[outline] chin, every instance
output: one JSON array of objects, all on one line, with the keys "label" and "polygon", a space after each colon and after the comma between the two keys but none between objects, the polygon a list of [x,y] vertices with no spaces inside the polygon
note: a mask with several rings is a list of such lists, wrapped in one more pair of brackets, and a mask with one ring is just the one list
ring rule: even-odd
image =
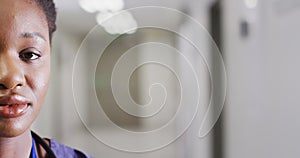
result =
[{"label": "chin", "polygon": [[8,138],[17,137],[21,135],[27,131],[30,130],[31,120],[30,122],[25,120],[13,119],[0,119],[0,137],[3,138]]},{"label": "chin", "polygon": [[17,137],[23,134],[27,131],[30,131],[30,128],[35,119],[36,119],[38,112],[39,109],[34,109],[31,107],[29,107],[25,112],[19,115],[13,116],[6,116],[4,117],[0,115],[0,138],[8,138]]}]

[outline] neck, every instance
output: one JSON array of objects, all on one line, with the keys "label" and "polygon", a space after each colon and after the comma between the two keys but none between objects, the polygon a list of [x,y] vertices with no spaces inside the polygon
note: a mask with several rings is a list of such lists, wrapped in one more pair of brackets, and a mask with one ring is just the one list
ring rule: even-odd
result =
[{"label": "neck", "polygon": [[6,138],[0,137],[0,158],[29,158],[30,152],[31,152],[31,148],[32,142],[31,144],[32,139],[30,130],[25,131],[25,132],[18,136],[10,138]]}]

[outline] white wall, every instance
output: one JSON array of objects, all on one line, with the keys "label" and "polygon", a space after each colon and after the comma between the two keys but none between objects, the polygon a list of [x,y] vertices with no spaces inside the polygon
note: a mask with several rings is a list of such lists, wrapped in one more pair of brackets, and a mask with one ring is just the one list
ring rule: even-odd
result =
[{"label": "white wall", "polygon": [[[225,0],[224,3],[224,54],[228,72],[228,86],[227,101],[224,110],[224,129],[225,127],[224,137],[225,141],[224,148],[226,158],[263,158],[270,157],[274,158],[291,157],[296,157],[300,154],[297,148],[299,140],[298,134],[300,130],[299,121],[299,86],[298,81],[300,77],[298,70],[299,64],[298,60],[300,56],[298,52],[299,48],[299,28],[300,24],[299,20],[300,12],[298,1],[283,1],[278,0],[262,1],[257,1],[257,6],[252,9],[247,8],[244,1],[234,0]],[[243,19],[249,22],[249,36],[242,38],[240,32],[240,23]]]}]

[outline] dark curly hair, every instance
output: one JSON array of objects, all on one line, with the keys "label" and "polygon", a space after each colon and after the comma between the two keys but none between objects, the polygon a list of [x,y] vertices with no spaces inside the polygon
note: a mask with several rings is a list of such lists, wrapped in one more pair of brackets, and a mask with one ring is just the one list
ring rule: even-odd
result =
[{"label": "dark curly hair", "polygon": [[41,6],[42,11],[45,13],[47,20],[49,31],[49,35],[50,41],[51,41],[53,33],[56,31],[56,17],[57,15],[55,5],[53,1],[54,0],[34,0],[37,4],[40,8]]}]

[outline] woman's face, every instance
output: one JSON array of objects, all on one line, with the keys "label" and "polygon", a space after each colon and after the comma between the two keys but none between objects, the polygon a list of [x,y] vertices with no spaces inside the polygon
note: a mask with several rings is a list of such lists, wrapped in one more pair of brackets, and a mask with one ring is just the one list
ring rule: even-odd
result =
[{"label": "woman's face", "polygon": [[45,97],[48,85],[50,70],[50,49],[48,27],[45,14],[43,12],[34,0],[0,0],[0,137],[14,137],[19,135],[28,130],[40,111],[42,105]]}]

